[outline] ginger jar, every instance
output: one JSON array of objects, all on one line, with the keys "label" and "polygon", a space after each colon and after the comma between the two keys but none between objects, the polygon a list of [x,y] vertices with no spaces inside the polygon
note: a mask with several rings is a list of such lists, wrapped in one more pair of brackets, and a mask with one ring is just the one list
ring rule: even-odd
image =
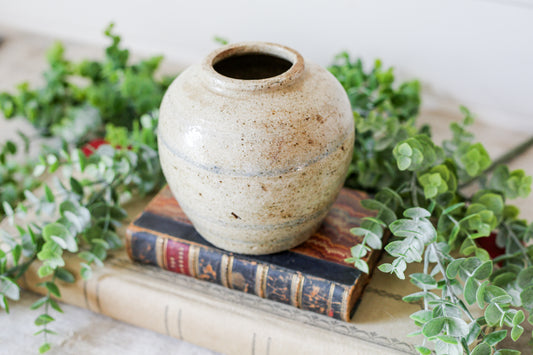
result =
[{"label": "ginger jar", "polygon": [[242,254],[269,254],[289,249],[305,241],[319,226],[341,189],[351,160],[354,140],[353,114],[345,91],[336,79],[325,69],[304,59],[299,53],[282,45],[258,42],[248,42],[225,46],[213,52],[200,64],[191,66],[176,78],[166,93],[161,105],[158,132],[160,159],[166,179],[175,197],[199,233],[207,240],[219,248]]}]

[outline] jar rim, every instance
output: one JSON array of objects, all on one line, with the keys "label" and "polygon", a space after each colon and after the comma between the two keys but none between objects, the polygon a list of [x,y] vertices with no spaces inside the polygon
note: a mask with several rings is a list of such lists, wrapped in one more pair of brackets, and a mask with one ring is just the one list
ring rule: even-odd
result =
[{"label": "jar rim", "polygon": [[[203,73],[206,73],[209,84],[219,90],[255,91],[262,90],[266,90],[291,85],[303,72],[305,68],[303,57],[296,51],[288,47],[279,44],[267,42],[241,42],[224,46],[210,53],[204,60],[202,64]],[[240,79],[234,78],[221,74],[215,70],[214,65],[223,60],[233,56],[245,55],[247,54],[260,54],[269,55],[289,61],[292,65],[285,71],[278,75],[260,79]]]}]

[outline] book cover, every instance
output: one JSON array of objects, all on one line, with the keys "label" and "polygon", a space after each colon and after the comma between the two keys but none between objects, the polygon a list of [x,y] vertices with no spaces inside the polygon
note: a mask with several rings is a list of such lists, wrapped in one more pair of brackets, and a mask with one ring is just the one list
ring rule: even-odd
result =
[{"label": "book cover", "polygon": [[[350,234],[349,229],[359,225],[362,217],[368,216],[370,212],[361,206],[360,201],[368,197],[365,193],[349,189],[343,189],[321,227],[309,240],[299,246],[288,251],[274,254],[257,256],[243,255],[225,251],[212,245],[198,234],[174,198],[169,188],[165,187],[147,206],[144,210],[128,227],[126,239],[126,248],[131,259],[142,263],[155,265],[168,270],[289,305],[346,321],[349,321],[356,302],[360,297],[369,277],[344,261],[350,254],[350,248],[361,242],[361,238]],[[374,251],[368,255],[366,260],[372,270],[379,256],[380,251]]]},{"label": "book cover", "polygon": [[[383,273],[376,273],[364,294],[357,311],[349,323],[312,312],[306,312],[289,305],[274,302],[180,274],[166,271],[158,267],[133,263],[123,250],[110,254],[103,267],[94,268],[92,277],[88,280],[77,277],[74,284],[58,282],[62,301],[133,325],[160,333],[228,355],[322,354],[353,355],[372,354],[376,355],[417,354],[414,345],[421,341],[418,337],[406,339],[405,335],[417,329],[408,315],[422,308],[420,304],[407,304],[401,300],[402,296],[413,292],[417,289],[410,283],[400,282]],[[46,295],[46,289],[36,285],[50,278],[40,279],[37,273],[40,263],[35,262],[20,282],[25,289]],[[82,260],[71,255],[65,255],[66,268],[78,276]],[[83,320],[79,320],[78,331],[96,332]],[[36,330],[25,323],[21,329],[29,329],[29,337]],[[56,317],[70,317],[67,313]]]}]

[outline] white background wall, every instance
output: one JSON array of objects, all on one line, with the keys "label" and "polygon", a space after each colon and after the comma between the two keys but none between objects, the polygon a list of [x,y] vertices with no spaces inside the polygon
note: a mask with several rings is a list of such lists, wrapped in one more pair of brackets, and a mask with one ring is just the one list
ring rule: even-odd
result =
[{"label": "white background wall", "polygon": [[369,63],[380,57],[386,65],[393,65],[401,78],[420,78],[424,84],[426,91],[446,102],[467,104],[481,118],[533,131],[533,0],[392,0],[312,1],[265,0],[259,1],[224,0],[212,1],[203,0],[185,1],[160,0],[144,1],[93,0],[89,1],[65,0],[0,0],[0,25],[10,26],[58,37],[106,44],[101,32],[109,22],[114,21],[118,32],[124,37],[126,45],[138,51],[148,53],[162,53],[173,60],[186,64],[198,61],[216,46],[211,39],[217,34],[232,41],[264,40],[282,43],[297,49],[307,58],[323,65],[329,64],[335,53],[346,49],[355,56],[361,56]]}]

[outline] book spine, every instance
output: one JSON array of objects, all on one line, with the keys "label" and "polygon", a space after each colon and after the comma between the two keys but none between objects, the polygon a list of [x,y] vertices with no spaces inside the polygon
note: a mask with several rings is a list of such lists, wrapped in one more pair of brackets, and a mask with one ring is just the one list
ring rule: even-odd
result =
[{"label": "book spine", "polygon": [[141,263],[154,265],[167,270],[221,285],[228,288],[251,294],[278,302],[346,321],[350,320],[350,312],[353,307],[354,291],[362,289],[361,284],[365,282],[363,274],[357,281],[357,285],[344,285],[297,272],[273,265],[265,264],[235,255],[222,253],[215,249],[206,248],[199,245],[184,243],[169,236],[160,236],[140,230],[129,230],[126,245],[130,258]]}]

